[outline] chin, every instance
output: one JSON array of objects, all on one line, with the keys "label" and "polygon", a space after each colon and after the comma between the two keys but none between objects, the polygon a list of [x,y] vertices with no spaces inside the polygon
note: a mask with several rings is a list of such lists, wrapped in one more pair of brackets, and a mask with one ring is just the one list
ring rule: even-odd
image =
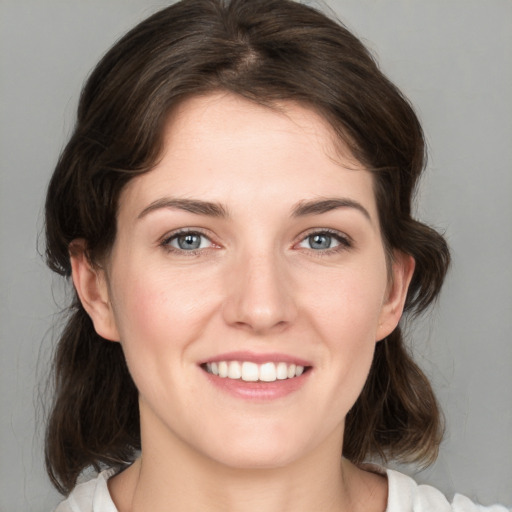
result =
[{"label": "chin", "polygon": [[231,468],[251,470],[280,468],[293,463],[306,453],[310,448],[305,441],[300,439],[295,435],[291,435],[289,427],[287,432],[276,435],[269,434],[269,429],[265,429],[261,432],[247,432],[240,434],[229,433],[222,439],[229,439],[229,445],[225,441],[208,443],[206,454],[209,458],[224,466]]},{"label": "chin", "polygon": [[278,450],[267,447],[247,447],[236,450],[228,450],[223,453],[216,456],[214,460],[218,463],[229,468],[241,470],[269,470],[284,467],[292,463],[297,459],[297,455],[292,453],[287,452],[281,448]]}]

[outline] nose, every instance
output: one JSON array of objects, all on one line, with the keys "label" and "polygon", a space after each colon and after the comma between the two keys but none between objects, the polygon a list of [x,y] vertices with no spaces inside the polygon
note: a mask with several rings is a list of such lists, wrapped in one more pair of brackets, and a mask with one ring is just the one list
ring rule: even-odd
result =
[{"label": "nose", "polygon": [[228,277],[228,293],[223,306],[224,320],[232,326],[250,331],[260,335],[283,330],[295,320],[297,313],[292,280],[288,277],[284,264],[277,258],[267,254],[242,258],[237,261],[235,268],[231,268]]}]

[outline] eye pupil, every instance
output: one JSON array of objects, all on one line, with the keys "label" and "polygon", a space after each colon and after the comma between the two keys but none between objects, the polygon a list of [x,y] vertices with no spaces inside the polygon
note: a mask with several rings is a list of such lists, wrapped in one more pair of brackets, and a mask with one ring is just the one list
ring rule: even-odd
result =
[{"label": "eye pupil", "polygon": [[326,234],[315,234],[309,237],[310,248],[314,249],[326,249],[330,248],[331,242],[331,236],[330,236]]},{"label": "eye pupil", "polygon": [[177,242],[180,249],[185,250],[191,250],[198,249],[201,244],[201,236],[196,234],[185,234],[187,235],[182,235],[177,238]]}]

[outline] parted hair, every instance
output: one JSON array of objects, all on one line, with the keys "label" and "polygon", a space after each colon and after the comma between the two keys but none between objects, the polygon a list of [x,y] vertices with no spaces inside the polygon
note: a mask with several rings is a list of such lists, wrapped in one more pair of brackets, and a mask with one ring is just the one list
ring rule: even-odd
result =
[{"label": "parted hair", "polygon": [[[426,309],[439,294],[450,260],[446,243],[441,234],[412,218],[411,205],[418,180],[425,166],[425,143],[420,123],[408,101],[383,74],[365,46],[339,22],[306,5],[289,0],[183,0],[156,13],[131,30],[110,49],[89,76],[81,94],[74,131],[58,162],[48,188],[45,211],[47,265],[54,271],[69,279],[71,272],[69,244],[78,237],[86,240],[88,257],[93,264],[107,257],[116,236],[116,215],[121,189],[134,177],[151,170],[161,154],[163,129],[176,106],[189,97],[223,90],[272,108],[283,101],[295,101],[314,110],[330,123],[340,141],[349,146],[355,158],[374,173],[374,186],[384,242],[390,259],[395,249],[414,256],[415,268],[406,301],[405,314],[415,315]],[[128,370],[120,344],[102,339],[97,332],[75,293],[56,347],[53,368],[53,400],[47,423],[45,457],[49,477],[60,492],[69,493],[83,469],[126,464],[134,459],[140,447],[138,392]],[[343,456],[356,463],[375,457],[422,463],[432,462],[436,457],[443,430],[442,417],[429,381],[408,353],[400,326],[377,345],[367,383],[346,419]]]}]

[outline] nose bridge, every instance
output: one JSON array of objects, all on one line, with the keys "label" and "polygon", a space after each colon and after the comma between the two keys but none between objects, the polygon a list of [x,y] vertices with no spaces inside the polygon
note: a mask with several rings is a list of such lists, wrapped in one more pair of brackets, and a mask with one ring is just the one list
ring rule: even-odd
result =
[{"label": "nose bridge", "polygon": [[283,257],[278,251],[271,247],[264,248],[260,246],[257,250],[245,249],[240,252],[230,274],[230,292],[227,298],[224,310],[227,322],[261,333],[277,328],[281,328],[292,321],[295,315],[295,305],[291,291],[292,284],[287,274]]}]

